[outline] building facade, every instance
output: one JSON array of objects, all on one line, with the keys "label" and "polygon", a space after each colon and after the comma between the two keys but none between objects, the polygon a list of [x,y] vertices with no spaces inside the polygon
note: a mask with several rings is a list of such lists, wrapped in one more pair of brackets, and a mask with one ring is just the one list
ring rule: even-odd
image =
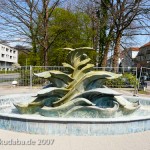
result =
[{"label": "building facade", "polygon": [[135,60],[136,63],[138,68],[145,67],[150,68],[150,42],[149,42],[144,45],[140,47],[139,52]]},{"label": "building facade", "polygon": [[[139,51],[139,48],[137,47],[129,47],[131,48],[121,49],[120,48],[120,53],[118,61],[118,67],[122,67],[126,70],[123,71],[128,71],[128,69],[130,69],[132,67],[137,67],[135,66],[136,64],[135,65],[134,60],[137,55]],[[112,67],[113,57],[112,55],[107,61],[107,67]]]},{"label": "building facade", "polygon": [[1,44],[0,45],[0,70],[5,70],[5,71],[9,70],[13,70],[12,65],[12,64],[17,63],[18,63],[18,51],[15,49],[5,45]]},{"label": "building facade", "polygon": [[120,60],[121,66],[127,69],[131,68],[132,67],[136,67],[136,65],[134,61],[134,60],[138,54],[139,50],[139,48],[137,47],[129,47],[131,48],[124,49],[120,54]]}]

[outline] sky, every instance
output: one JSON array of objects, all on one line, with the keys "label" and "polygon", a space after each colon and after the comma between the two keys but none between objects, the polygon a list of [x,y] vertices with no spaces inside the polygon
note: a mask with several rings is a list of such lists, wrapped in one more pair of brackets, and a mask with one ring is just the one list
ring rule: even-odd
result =
[{"label": "sky", "polygon": [[150,42],[150,35],[146,35],[148,36],[144,35],[142,36],[137,36],[137,44],[135,44],[135,47],[137,45],[137,47],[140,47],[149,42]]},{"label": "sky", "polygon": [[[134,47],[140,47],[145,44],[149,42],[150,42],[150,34],[149,36],[147,35],[143,35],[141,36],[137,36],[133,37],[133,40],[129,42],[133,43],[131,45]],[[75,4],[77,0],[65,0],[64,2],[66,3],[63,3],[63,7],[67,7],[68,5],[71,6],[71,5],[74,6],[74,4]],[[24,41],[23,37],[22,39],[18,39],[18,42],[16,42],[10,43],[11,46],[15,46],[19,44],[23,45],[24,47],[26,44],[26,43],[22,41]],[[139,32],[141,32],[140,29]],[[127,44],[126,47],[128,47]],[[69,5],[68,3],[69,1]],[[148,24],[150,24],[149,22]],[[18,38],[17,36],[16,38]],[[14,37],[13,38],[14,40]]]}]

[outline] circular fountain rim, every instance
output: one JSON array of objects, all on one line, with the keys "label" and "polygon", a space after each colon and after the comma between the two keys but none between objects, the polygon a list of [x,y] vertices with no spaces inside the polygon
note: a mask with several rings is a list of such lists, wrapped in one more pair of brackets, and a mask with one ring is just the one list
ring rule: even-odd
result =
[{"label": "circular fountain rim", "polygon": [[35,117],[41,117],[39,118],[33,118],[36,116],[32,116],[32,117],[27,115],[21,116],[23,115],[18,115],[14,114],[16,115],[5,113],[0,113],[0,117],[11,118],[19,120],[27,120],[34,121],[49,122],[74,122],[78,123],[76,122],[86,123],[90,122],[101,123],[116,123],[131,122],[139,121],[150,120],[150,116],[146,117],[136,117],[132,118],[132,116],[130,119],[124,118],[126,119],[120,118],[96,118],[98,119],[92,118],[59,118],[49,117],[47,118],[43,116],[42,117],[38,115]]},{"label": "circular fountain rim", "polygon": [[[26,114],[15,114],[11,113],[13,114],[7,113],[0,113],[0,117],[10,118],[20,120],[38,121],[45,122],[79,122],[84,123],[88,122],[91,123],[89,122],[102,123],[114,123],[131,122],[147,120],[150,120],[150,116],[134,116],[126,118],[119,117],[115,118],[61,118],[51,117],[47,117],[41,116],[37,114],[30,115]],[[27,93],[25,94],[15,94],[0,96],[0,99],[10,98],[11,96],[15,97],[29,95],[27,96],[32,96],[35,94],[33,93],[27,94]],[[150,98],[146,97],[142,98],[144,97],[137,97],[129,96],[125,96],[125,97],[137,99],[138,98],[142,100],[150,99]]]}]

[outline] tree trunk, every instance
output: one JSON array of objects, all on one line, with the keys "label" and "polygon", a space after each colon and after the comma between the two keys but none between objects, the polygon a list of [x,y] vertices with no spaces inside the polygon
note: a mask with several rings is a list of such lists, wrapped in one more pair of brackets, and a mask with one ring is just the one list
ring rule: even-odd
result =
[{"label": "tree trunk", "polygon": [[106,62],[103,62],[104,58],[105,57],[107,60],[107,56],[105,56],[103,56],[108,54],[105,54],[109,52],[104,53],[106,52],[105,51],[107,44],[107,39],[106,41],[107,37],[108,21],[109,16],[108,18],[107,4],[108,6],[109,4],[109,0],[104,0],[106,1],[101,1],[100,6],[100,7],[97,13],[99,20],[99,31],[98,29],[99,37],[99,65],[101,68],[102,64],[102,63],[105,63],[105,64],[103,64],[104,65],[106,65],[106,63]]},{"label": "tree trunk", "polygon": [[44,55],[43,62],[43,66],[48,66],[48,53],[47,48],[44,48],[43,51],[44,52],[43,57]]},{"label": "tree trunk", "polygon": [[117,72],[118,63],[120,51],[120,45],[121,37],[121,33],[117,33],[119,34],[117,35],[114,49],[113,62],[112,66],[115,73],[116,72]]},{"label": "tree trunk", "polygon": [[43,3],[43,14],[44,12],[43,16],[44,14],[43,19],[44,34],[44,42],[43,40],[44,44],[44,66],[47,66],[48,64],[48,21],[49,17],[48,14],[49,16],[48,12],[49,14],[48,9],[48,0],[44,0]]},{"label": "tree trunk", "polygon": [[37,56],[36,58],[37,54],[37,51],[35,38],[34,40],[33,38],[32,43],[33,57],[31,57],[35,59],[32,60],[32,65],[35,66],[37,62],[36,61]]},{"label": "tree trunk", "polygon": [[109,49],[110,43],[110,41],[106,43],[106,46],[104,51],[104,55],[102,61],[102,65],[100,66],[105,67],[107,66],[107,57]]}]

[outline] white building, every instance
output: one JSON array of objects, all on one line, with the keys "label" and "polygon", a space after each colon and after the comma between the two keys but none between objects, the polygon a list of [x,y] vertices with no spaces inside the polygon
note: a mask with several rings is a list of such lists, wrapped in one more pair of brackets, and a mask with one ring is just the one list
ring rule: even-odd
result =
[{"label": "white building", "polygon": [[120,54],[120,58],[119,63],[122,63],[121,65],[123,66],[121,67],[132,68],[130,67],[135,67],[135,65],[134,60],[137,55],[139,51],[139,48],[137,47],[129,47],[131,48],[124,49]]},{"label": "white building", "polygon": [[13,69],[12,66],[13,63],[18,63],[18,51],[15,49],[5,45],[1,44],[0,45],[0,70],[11,70]]},{"label": "white building", "polygon": [[140,50],[135,60],[136,60],[137,66],[138,68],[143,67],[145,67],[150,68],[150,42],[149,42],[144,45],[140,47]]}]

